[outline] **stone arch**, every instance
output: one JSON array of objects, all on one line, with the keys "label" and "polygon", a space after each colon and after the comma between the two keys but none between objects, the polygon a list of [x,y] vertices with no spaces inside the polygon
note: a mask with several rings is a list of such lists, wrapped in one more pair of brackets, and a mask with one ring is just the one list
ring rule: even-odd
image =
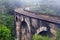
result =
[{"label": "stone arch", "polygon": [[20,28],[20,40],[27,40],[27,35],[28,37],[27,33],[28,35],[29,31],[27,23],[23,20],[21,23]]},{"label": "stone arch", "polygon": [[49,31],[42,31],[38,33],[43,36],[47,36],[48,32]]},{"label": "stone arch", "polygon": [[16,21],[18,21],[17,15],[16,17]]},{"label": "stone arch", "polygon": [[18,15],[17,14],[15,18],[17,22],[18,21],[20,20]]},{"label": "stone arch", "polygon": [[20,21],[21,19],[21,22],[25,21],[27,25],[29,31],[30,33],[30,20],[27,20],[27,18],[24,18],[22,15]]}]

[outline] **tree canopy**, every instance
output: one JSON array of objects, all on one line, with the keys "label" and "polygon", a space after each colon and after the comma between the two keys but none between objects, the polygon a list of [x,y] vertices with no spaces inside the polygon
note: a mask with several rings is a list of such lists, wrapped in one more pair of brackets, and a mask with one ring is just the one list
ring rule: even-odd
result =
[{"label": "tree canopy", "polygon": [[10,40],[11,33],[9,29],[4,25],[0,25],[0,40]]}]

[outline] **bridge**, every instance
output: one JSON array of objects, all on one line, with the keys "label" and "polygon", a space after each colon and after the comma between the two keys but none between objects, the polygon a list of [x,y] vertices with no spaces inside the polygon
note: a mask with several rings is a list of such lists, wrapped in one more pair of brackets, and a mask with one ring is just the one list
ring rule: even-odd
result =
[{"label": "bridge", "polygon": [[48,31],[46,32],[50,31],[51,27],[53,29],[57,29],[58,27],[56,26],[60,26],[60,20],[59,16],[49,15],[40,13],[36,13],[31,11],[26,10],[22,8],[18,8],[14,10],[14,14],[15,28],[15,32],[17,40],[31,40],[31,36],[35,34],[38,34],[43,31]]}]

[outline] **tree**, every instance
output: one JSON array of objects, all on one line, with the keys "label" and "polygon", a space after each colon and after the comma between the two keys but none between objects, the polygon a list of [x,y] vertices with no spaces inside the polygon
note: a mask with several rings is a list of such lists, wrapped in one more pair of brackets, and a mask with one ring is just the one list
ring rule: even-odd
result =
[{"label": "tree", "polygon": [[11,33],[11,40],[14,40],[14,16],[13,15],[5,14],[4,16],[0,15],[0,22],[1,26],[3,24],[11,31],[10,35]]},{"label": "tree", "polygon": [[11,33],[9,29],[4,25],[0,25],[0,40],[10,40],[11,34],[9,33]]},{"label": "tree", "polygon": [[[13,14],[13,10],[15,7],[13,3],[11,1],[13,0],[9,1],[11,0],[2,0],[4,1],[0,0],[0,26],[4,25],[5,26],[11,31],[10,34],[11,37],[9,38],[12,40],[14,40],[14,16],[10,14]],[[1,30],[1,26],[0,28]],[[1,35],[0,37],[1,39]],[[5,39],[4,38],[4,40],[5,40]]]}]

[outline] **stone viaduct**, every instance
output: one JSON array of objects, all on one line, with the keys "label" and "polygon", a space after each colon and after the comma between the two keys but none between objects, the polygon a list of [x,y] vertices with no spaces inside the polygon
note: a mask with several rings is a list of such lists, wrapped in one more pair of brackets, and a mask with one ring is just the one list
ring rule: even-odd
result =
[{"label": "stone viaduct", "polygon": [[58,16],[48,15],[40,13],[41,14],[37,13],[36,13],[22,9],[23,8],[18,8],[14,10],[14,14],[15,28],[15,35],[17,40],[31,40],[32,35],[36,34],[40,34],[39,33],[44,31],[47,32],[52,30],[50,29],[55,29],[59,28],[60,24],[60,17]]}]

